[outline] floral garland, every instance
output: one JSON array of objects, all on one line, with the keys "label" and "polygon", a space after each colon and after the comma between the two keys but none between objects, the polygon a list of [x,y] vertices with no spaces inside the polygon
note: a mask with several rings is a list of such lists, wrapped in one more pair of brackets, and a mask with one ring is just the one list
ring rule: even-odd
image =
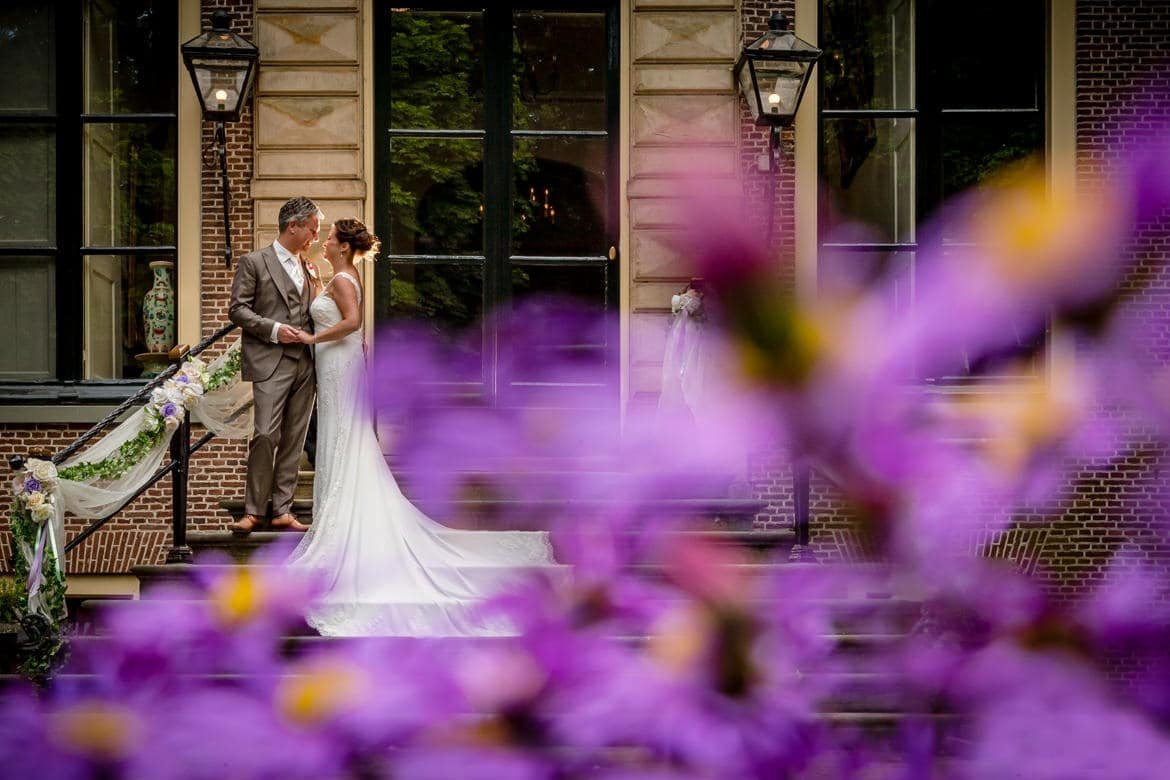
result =
[{"label": "floral garland", "polygon": [[144,411],[144,425],[138,435],[122,444],[117,452],[99,461],[78,463],[61,470],[61,477],[72,481],[113,480],[120,478],[158,444],[167,433],[176,429],[189,409],[198,404],[204,394],[228,386],[239,377],[241,364],[240,349],[232,349],[223,365],[210,374],[202,360],[196,359],[187,360],[175,375],[153,391]]},{"label": "floral garland", "polygon": [[14,574],[18,583],[22,583],[28,595],[26,612],[21,619],[21,632],[26,638],[21,671],[31,679],[43,679],[49,672],[63,645],[58,627],[65,614],[65,580],[58,563],[60,556],[53,531],[49,526],[56,516],[58,510],[55,491],[60,475],[52,462],[30,458],[14,482],[14,499],[10,524],[14,548]]},{"label": "floral garland", "polygon": [[220,367],[210,373],[203,361],[196,359],[185,361],[175,375],[153,390],[143,409],[141,430],[110,455],[98,461],[77,463],[58,470],[50,460],[29,459],[13,483],[14,498],[10,523],[16,551],[14,567],[18,582],[24,583],[28,594],[27,611],[22,623],[26,633],[42,637],[22,668],[29,677],[38,678],[46,676],[62,646],[59,627],[65,615],[65,580],[60,564],[63,550],[58,549],[60,529],[51,528],[60,511],[56,489],[60,480],[79,482],[116,480],[122,477],[179,426],[187,413],[201,401],[205,393],[230,386],[240,377],[241,355],[237,344],[233,346]]}]

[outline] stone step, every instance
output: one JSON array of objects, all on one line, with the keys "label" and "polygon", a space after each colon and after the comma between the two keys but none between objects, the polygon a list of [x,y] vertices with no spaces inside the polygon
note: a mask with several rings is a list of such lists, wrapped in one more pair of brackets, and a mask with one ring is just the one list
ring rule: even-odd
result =
[{"label": "stone step", "polygon": [[[617,463],[608,461],[592,463],[551,463],[544,461],[528,464],[511,464],[511,471],[487,469],[460,471],[461,496],[471,499],[490,499],[499,497],[499,485],[512,483],[519,473],[535,494],[555,492],[559,486],[569,483],[578,485],[586,478],[601,499],[617,490],[645,484],[646,475],[636,470],[620,470]],[[678,498],[732,497],[747,498],[751,489],[746,483],[736,480],[732,474],[697,472],[670,475],[671,485]],[[305,500],[312,500],[315,472],[311,469],[301,469],[298,474],[295,498]],[[417,471],[392,468],[396,481],[408,497],[417,478]]]},{"label": "stone step", "polygon": [[[875,592],[866,587],[858,590],[853,583],[857,580],[847,577],[834,577],[831,571],[854,572],[864,569],[880,574],[886,570],[882,565],[850,564],[829,564],[790,562],[782,558],[764,560],[726,565],[729,574],[747,583],[781,575],[797,575],[805,569],[821,578],[823,583],[833,590],[822,593],[822,597],[861,599],[872,599],[871,603],[896,602],[891,593]],[[140,580],[142,598],[158,597],[151,591],[158,585],[188,582],[193,577],[209,578],[222,573],[228,569],[241,566],[256,569],[258,574],[263,574],[263,570],[272,568],[271,564],[194,562],[135,566],[130,571]],[[636,564],[626,568],[631,572],[652,580],[665,578],[666,570],[658,564]],[[902,598],[914,598],[914,594],[902,594]]]},{"label": "stone step", "polygon": [[[289,540],[293,533],[281,531],[257,531],[247,535],[235,534],[229,531],[189,531],[186,539],[197,560],[201,554],[229,554],[235,561],[246,562],[256,551],[276,542]],[[771,553],[785,555],[795,542],[795,533],[790,529],[733,529],[714,528],[709,530],[680,531],[681,536],[700,538],[723,546],[741,549],[753,556],[761,556]]]},{"label": "stone step", "polygon": [[[468,498],[450,502],[449,508],[433,518],[453,528],[505,530],[523,520],[530,527],[534,518],[568,514],[583,517],[600,515],[613,507],[614,502],[603,499],[556,499],[521,500],[478,498]],[[708,497],[659,499],[642,503],[641,510],[658,516],[689,519],[708,518],[714,522],[741,529],[750,529],[756,515],[766,507],[765,501],[747,498]],[[313,504],[312,499],[294,499],[291,510],[303,523],[311,523]],[[244,500],[236,498],[219,500],[219,505],[236,521],[244,514]]]}]

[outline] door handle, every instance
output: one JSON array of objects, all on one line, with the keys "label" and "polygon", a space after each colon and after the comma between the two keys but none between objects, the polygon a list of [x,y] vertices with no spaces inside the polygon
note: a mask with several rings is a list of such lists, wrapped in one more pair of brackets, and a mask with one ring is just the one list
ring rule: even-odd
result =
[{"label": "door handle", "polygon": [[616,246],[610,245],[608,252],[608,260],[612,262],[616,261],[618,252]]}]

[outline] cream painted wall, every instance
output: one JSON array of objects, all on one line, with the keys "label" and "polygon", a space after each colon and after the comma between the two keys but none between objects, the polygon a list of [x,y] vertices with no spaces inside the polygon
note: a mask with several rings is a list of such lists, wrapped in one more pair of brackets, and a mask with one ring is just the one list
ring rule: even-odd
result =
[{"label": "cream painted wall", "polygon": [[177,342],[194,346],[200,340],[201,324],[201,237],[202,223],[201,200],[201,145],[202,112],[179,51],[179,45],[201,33],[199,0],[179,0],[179,41],[176,45],[179,77],[177,144],[177,210],[178,216],[177,235]]}]

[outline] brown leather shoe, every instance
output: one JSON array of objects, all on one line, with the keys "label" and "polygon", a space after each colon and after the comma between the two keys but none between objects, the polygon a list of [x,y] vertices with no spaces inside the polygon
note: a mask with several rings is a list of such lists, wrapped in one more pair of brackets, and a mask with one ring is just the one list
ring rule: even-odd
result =
[{"label": "brown leather shoe", "polygon": [[286,530],[300,532],[308,531],[310,526],[300,523],[296,516],[290,513],[286,513],[275,518],[271,522],[271,527],[276,530]]},{"label": "brown leather shoe", "polygon": [[263,527],[264,521],[258,516],[251,514],[244,514],[241,519],[230,526],[231,533],[239,535],[247,535],[254,531]]}]

